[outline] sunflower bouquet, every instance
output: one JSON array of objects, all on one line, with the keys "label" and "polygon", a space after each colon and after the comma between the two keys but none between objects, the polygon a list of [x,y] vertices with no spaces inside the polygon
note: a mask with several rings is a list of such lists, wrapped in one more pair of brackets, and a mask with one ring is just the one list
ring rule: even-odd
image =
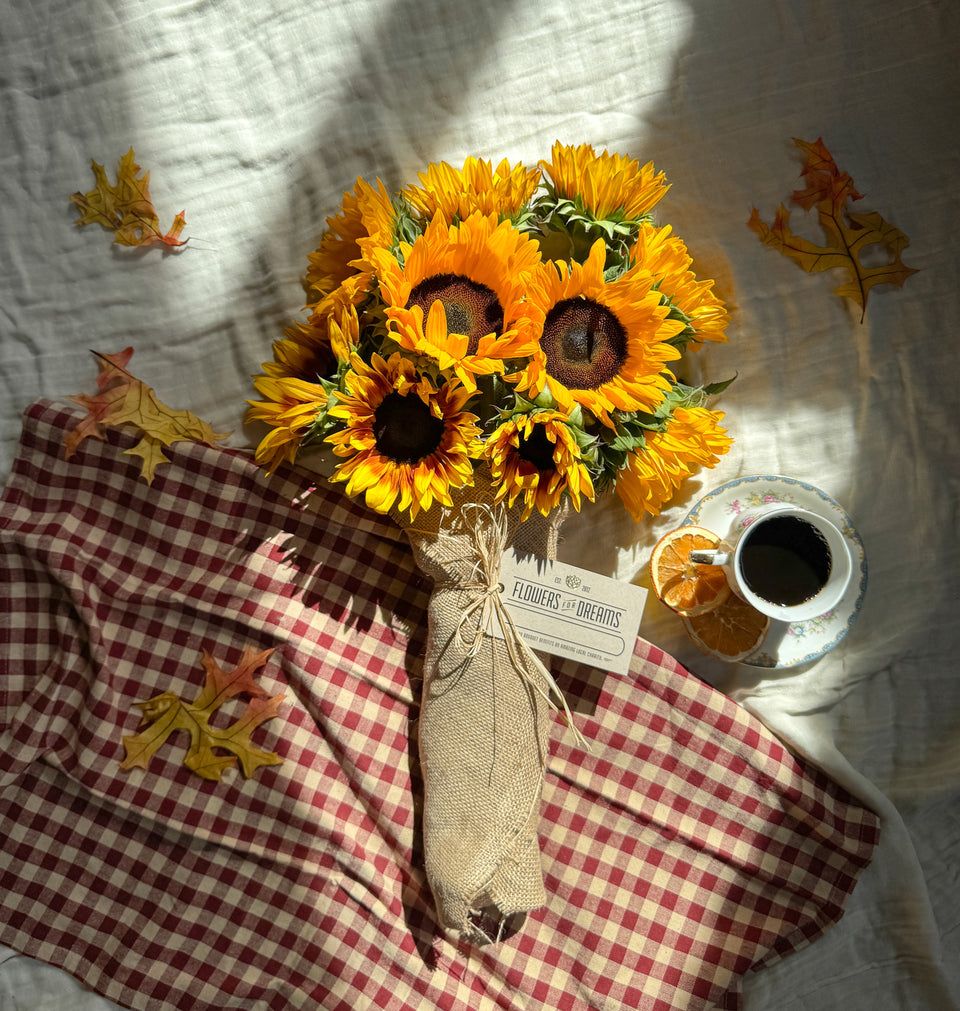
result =
[{"label": "sunflower bouquet", "polygon": [[533,167],[468,158],[461,169],[434,163],[398,194],[358,179],[309,258],[307,318],[287,329],[254,385],[263,399],[250,402],[249,419],[267,423],[256,457],[269,470],[295,459],[299,448],[326,442],[337,461],[330,479],[405,527],[418,564],[433,580],[418,741],[424,778],[424,847],[427,873],[442,922],[476,941],[490,940],[490,923],[544,904],[536,824],[553,707],[570,713],[548,671],[517,634],[497,592],[500,558],[511,541],[550,555],[559,519],[604,492],[614,492],[635,520],[657,513],[695,468],[714,465],[732,442],[706,401],[727,383],[691,387],[678,379],[678,362],[705,341],[724,341],[728,315],[710,280],[697,279],[684,242],[650,216],[668,188],[663,172],[616,154],[555,143],[549,159]]}]

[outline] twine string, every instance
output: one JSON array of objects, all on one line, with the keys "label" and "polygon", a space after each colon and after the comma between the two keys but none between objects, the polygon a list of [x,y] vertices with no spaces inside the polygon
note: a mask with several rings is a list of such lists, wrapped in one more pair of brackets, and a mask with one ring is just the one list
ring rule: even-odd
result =
[{"label": "twine string", "polygon": [[[572,731],[579,746],[589,751],[589,744],[575,723],[566,699],[547,668],[525,642],[503,600],[500,572],[503,555],[509,540],[506,512],[502,505],[492,506],[487,503],[468,503],[463,508],[464,520],[469,509],[475,513],[471,526],[476,557],[471,578],[459,587],[471,593],[472,598],[460,618],[456,632],[457,638],[466,651],[468,659],[476,657],[482,645],[484,635],[495,636],[495,621],[499,623],[510,661],[515,671],[552,709],[560,713],[564,722]],[[470,636],[469,630],[475,621],[475,630]]]}]

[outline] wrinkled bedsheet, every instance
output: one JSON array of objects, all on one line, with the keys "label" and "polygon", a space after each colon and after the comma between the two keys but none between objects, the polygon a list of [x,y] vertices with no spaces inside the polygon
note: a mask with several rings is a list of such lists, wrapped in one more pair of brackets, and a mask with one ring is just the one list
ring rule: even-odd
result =
[{"label": "wrinkled bedsheet", "polygon": [[[358,175],[401,186],[432,160],[544,158],[554,140],[589,143],[655,162],[673,185],[657,212],[673,225],[734,310],[728,345],[705,347],[699,356],[705,376],[738,379],[716,402],[736,443],[718,467],[689,481],[663,516],[635,526],[613,502],[599,502],[565,525],[561,558],[622,579],[641,578],[652,545],[714,487],[744,475],[779,474],[810,483],[842,503],[863,540],[870,576],[860,615],[838,647],[814,662],[787,670],[721,664],[698,653],[673,615],[650,600],[641,635],[758,717],[790,747],[881,815],[881,841],[838,923],[825,936],[747,980],[745,1009],[960,1008],[960,775],[957,601],[960,436],[955,421],[960,244],[957,209],[960,9],[948,0],[856,0],[840,6],[761,0],[614,0],[600,8],[564,0],[545,5],[534,0],[277,3],[12,0],[0,15],[0,341],[0,471],[10,470],[28,405],[92,389],[96,369],[89,352],[136,348],[132,368],[169,403],[195,411],[242,451],[259,437],[242,423],[250,379],[302,302],[301,275],[326,219]],[[863,210],[878,210],[911,239],[903,260],[918,270],[901,289],[875,288],[864,316],[832,292],[841,280],[831,273],[809,275],[762,245],[745,224],[754,206],[767,221],[798,185],[801,162],[791,138],[822,139],[863,194]],[[69,193],[89,187],[91,158],[110,167],[131,146],[151,175],[151,193],[164,224],[185,208],[190,243],[177,253],[123,251],[98,229],[74,229]],[[69,975],[0,950],[0,1006],[101,1008],[103,999],[79,991]],[[817,227],[796,211],[795,226],[816,239]]]}]

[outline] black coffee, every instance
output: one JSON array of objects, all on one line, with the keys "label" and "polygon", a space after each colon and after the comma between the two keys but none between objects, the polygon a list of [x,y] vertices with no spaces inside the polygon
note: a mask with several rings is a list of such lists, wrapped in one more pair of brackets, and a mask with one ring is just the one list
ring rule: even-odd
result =
[{"label": "black coffee", "polygon": [[785,606],[797,605],[813,597],[827,582],[831,569],[831,553],[823,536],[815,527],[803,519],[795,516],[776,516],[756,524],[756,529],[747,531],[741,551],[741,572],[745,583],[754,594],[772,603]]}]

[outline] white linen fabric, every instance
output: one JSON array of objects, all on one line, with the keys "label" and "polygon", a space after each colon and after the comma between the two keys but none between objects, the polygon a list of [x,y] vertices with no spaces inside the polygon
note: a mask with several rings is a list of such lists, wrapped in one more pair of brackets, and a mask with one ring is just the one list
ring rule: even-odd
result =
[{"label": "white linen fabric", "polygon": [[[144,0],[7,0],[0,15],[0,471],[13,460],[22,412],[35,399],[91,391],[96,368],[89,351],[137,350],[130,367],[170,405],[190,409],[245,447],[261,434],[242,425],[251,377],[304,299],[299,280],[326,220],[359,175],[397,189],[433,160],[459,165],[467,155],[534,162],[557,140],[630,154],[665,171],[673,187],[658,207],[735,310],[728,345],[705,347],[698,357],[708,378],[739,377],[717,403],[737,443],[717,468],[692,479],[657,520],[634,525],[616,502],[600,502],[566,524],[560,558],[626,580],[641,571],[657,538],[680,522],[703,493],[740,475],[781,474],[814,484],[844,505],[864,541],[871,575],[861,616],[837,648],[803,669],[767,670],[710,661],[690,645],[677,618],[651,600],[641,633],[757,714],[789,743],[871,804],[883,817],[882,843],[840,923],[820,941],[747,982],[745,1007],[786,1011],[960,1008],[960,688],[958,654],[960,439],[956,422],[960,144],[960,7],[950,0],[852,0],[840,5],[787,0],[610,0],[602,7],[573,0],[328,0],[148,2]],[[877,210],[911,238],[903,260],[919,270],[901,289],[874,289],[864,315],[832,292],[840,276],[808,275],[761,244],[745,224],[754,205],[766,221],[800,183],[801,158],[791,139],[820,136],[863,194],[862,210]],[[97,227],[75,229],[70,193],[91,188],[90,158],[112,168],[130,146],[151,174],[151,193],[164,227],[185,207],[190,244],[175,254],[121,250]],[[0,951],[0,1008],[108,1007],[65,974]],[[797,209],[794,225],[815,239],[816,222]]]}]

